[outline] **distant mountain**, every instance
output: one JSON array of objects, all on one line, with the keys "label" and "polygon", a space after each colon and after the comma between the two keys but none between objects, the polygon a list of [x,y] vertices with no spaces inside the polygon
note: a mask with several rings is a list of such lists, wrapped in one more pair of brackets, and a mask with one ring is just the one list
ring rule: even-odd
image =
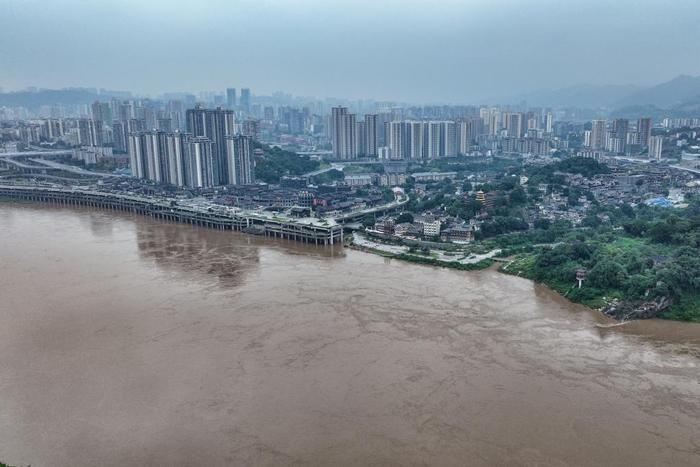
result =
[{"label": "distant mountain", "polygon": [[687,102],[700,100],[700,77],[681,75],[667,82],[643,89],[628,95],[615,102],[614,107],[619,108],[633,106],[652,105],[659,108],[668,109],[684,106]]},{"label": "distant mountain", "polygon": [[553,107],[575,107],[585,109],[606,109],[618,114],[636,111],[645,108],[658,111],[671,110],[678,113],[697,110],[700,99],[700,77],[681,75],[667,82],[647,87],[632,85],[578,85],[556,90],[541,90],[497,100],[502,103],[512,103],[525,102],[529,105]]},{"label": "distant mountain", "polygon": [[555,90],[541,90],[528,93],[517,96],[512,96],[506,99],[499,99],[504,103],[515,103],[524,101],[529,105],[551,107],[573,107],[594,109],[610,107],[612,103],[620,101],[630,95],[634,94],[643,90],[644,88],[634,85],[593,85],[583,84]]},{"label": "distant mountain", "polygon": [[115,91],[106,91],[99,93],[86,89],[65,89],[61,90],[51,90],[23,91],[4,93],[0,93],[0,106],[21,106],[32,110],[36,110],[43,105],[53,105],[57,104],[68,105],[73,105],[88,104],[98,100],[107,100],[112,97],[124,97],[126,93]]}]

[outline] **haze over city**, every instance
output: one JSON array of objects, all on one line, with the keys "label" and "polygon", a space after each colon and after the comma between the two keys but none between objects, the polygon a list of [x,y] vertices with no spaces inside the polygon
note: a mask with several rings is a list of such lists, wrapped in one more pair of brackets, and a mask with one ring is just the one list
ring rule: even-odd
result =
[{"label": "haze over city", "polygon": [[209,0],[200,2],[170,1],[79,1],[1,0],[0,11],[0,84],[6,91],[32,86],[52,88],[71,86],[101,87],[155,95],[168,91],[220,90],[233,83],[253,87],[258,94],[280,91],[309,96],[391,100],[420,103],[481,103],[543,89],[554,89],[583,84],[657,84],[681,74],[700,75],[700,30],[697,26],[700,3],[692,0],[674,1],[672,5],[661,2],[617,1],[483,0],[426,2],[420,1],[357,1]]},{"label": "haze over city", "polygon": [[0,0],[0,467],[305,466],[650,467],[700,465],[700,1],[550,0],[325,0]]}]

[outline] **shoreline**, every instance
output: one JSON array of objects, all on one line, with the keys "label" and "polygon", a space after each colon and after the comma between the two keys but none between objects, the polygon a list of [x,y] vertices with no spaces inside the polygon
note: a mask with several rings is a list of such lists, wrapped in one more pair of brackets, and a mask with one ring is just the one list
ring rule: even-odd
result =
[{"label": "shoreline", "polygon": [[302,243],[313,244],[320,246],[339,244],[343,245],[343,227],[333,219],[303,218],[290,218],[258,212],[252,212],[215,205],[200,206],[193,203],[183,204],[173,199],[164,199],[145,197],[133,194],[74,189],[70,190],[46,187],[16,186],[0,185],[0,201],[16,202],[20,201],[44,204],[74,205],[136,213],[149,217],[221,230],[238,231],[248,234],[292,240]]},{"label": "shoreline", "polygon": [[[352,241],[340,240],[339,244],[350,249],[419,265],[466,271],[494,270],[500,273],[528,280],[535,284],[541,285],[572,304],[584,307],[609,321],[609,326],[598,326],[602,328],[620,327],[628,323],[655,320],[670,322],[677,322],[700,325],[698,322],[655,317],[644,319],[636,319],[621,321],[603,312],[601,308],[595,308],[588,305],[570,300],[567,296],[558,291],[545,282],[539,282],[527,277],[504,270],[504,265],[509,264],[490,257],[481,259],[472,263],[461,263],[457,261],[446,261],[435,258],[406,253],[394,253],[356,244]],[[63,204],[74,204],[95,207],[103,210],[118,209],[112,206],[82,203],[64,203],[53,200],[39,200],[0,196],[0,202],[17,203],[24,203],[38,205]],[[188,224],[188,222],[179,221],[171,216],[161,216],[137,212],[147,217],[153,217],[165,220],[171,220],[179,223]],[[221,227],[207,223],[196,223],[195,225],[208,228],[221,229]],[[240,229],[241,233],[253,236],[262,236],[257,234]],[[132,210],[120,208],[121,210],[130,211]],[[324,244],[317,244],[317,246],[324,246]]]},{"label": "shoreline", "polygon": [[425,258],[425,262],[421,256],[408,254],[396,254],[355,244],[352,241],[346,246],[354,250],[424,266],[432,266],[450,269],[470,271],[493,270],[505,275],[516,277],[527,280],[534,284],[545,287],[550,291],[573,305],[580,306],[606,320],[607,324],[600,323],[596,325],[598,328],[605,329],[620,327],[631,323],[649,321],[674,322],[700,326],[698,322],[673,319],[658,317],[639,319],[619,320],[603,312],[603,308],[597,308],[578,302],[572,300],[545,282],[540,282],[525,276],[507,271],[504,267],[510,263],[492,259],[482,260],[471,265],[455,262],[442,261],[432,258]]},{"label": "shoreline", "polygon": [[346,245],[350,249],[380,256],[425,266],[432,266],[465,271],[476,271],[488,269],[494,267],[498,262],[488,258],[477,261],[473,263],[460,263],[456,261],[443,261],[435,258],[431,258],[407,253],[393,253],[351,243]]}]

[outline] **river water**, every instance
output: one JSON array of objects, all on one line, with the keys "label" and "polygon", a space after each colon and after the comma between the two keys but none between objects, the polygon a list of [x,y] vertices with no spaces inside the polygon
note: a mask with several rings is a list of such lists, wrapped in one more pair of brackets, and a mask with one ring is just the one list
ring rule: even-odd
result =
[{"label": "river water", "polygon": [[666,465],[700,465],[700,325],[652,321],[605,329],[595,325],[606,320],[532,282],[493,271],[465,272],[414,265],[342,248],[317,248],[102,211],[0,203],[0,461],[18,465],[46,466],[401,465],[655,466]]}]

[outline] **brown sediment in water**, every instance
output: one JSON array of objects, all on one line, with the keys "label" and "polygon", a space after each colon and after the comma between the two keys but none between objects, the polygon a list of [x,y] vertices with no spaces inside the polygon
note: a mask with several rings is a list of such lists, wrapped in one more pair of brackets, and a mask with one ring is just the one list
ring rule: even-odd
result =
[{"label": "brown sediment in water", "polygon": [[700,463],[700,325],[650,320],[607,329],[597,327],[605,318],[531,281],[489,270],[471,272],[425,267],[341,248],[320,248],[100,211],[0,204],[0,459],[11,464],[41,466],[248,465],[692,465]]}]

